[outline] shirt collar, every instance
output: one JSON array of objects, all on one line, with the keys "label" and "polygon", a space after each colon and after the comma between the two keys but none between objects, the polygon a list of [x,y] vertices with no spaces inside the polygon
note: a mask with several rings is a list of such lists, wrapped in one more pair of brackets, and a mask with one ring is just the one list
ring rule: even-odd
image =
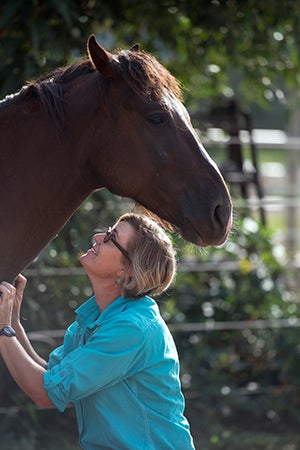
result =
[{"label": "shirt collar", "polygon": [[93,296],[75,310],[77,317],[77,322],[78,322],[80,326],[86,326],[93,322],[98,318],[100,314],[100,310],[96,302],[95,296]]},{"label": "shirt collar", "polygon": [[75,310],[77,317],[77,321],[80,326],[90,327],[95,325],[102,321],[103,319],[107,319],[117,314],[124,309],[128,302],[132,302],[136,299],[130,299],[122,297],[119,297],[115,300],[101,313],[100,309],[96,301],[95,296],[93,296]]}]

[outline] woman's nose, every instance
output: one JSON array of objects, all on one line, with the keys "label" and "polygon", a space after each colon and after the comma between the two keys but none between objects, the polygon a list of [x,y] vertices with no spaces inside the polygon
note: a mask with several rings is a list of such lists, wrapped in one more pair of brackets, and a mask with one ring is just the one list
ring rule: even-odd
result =
[{"label": "woman's nose", "polygon": [[104,233],[98,233],[94,234],[93,238],[96,243],[102,242],[100,241],[104,239],[103,238]]}]

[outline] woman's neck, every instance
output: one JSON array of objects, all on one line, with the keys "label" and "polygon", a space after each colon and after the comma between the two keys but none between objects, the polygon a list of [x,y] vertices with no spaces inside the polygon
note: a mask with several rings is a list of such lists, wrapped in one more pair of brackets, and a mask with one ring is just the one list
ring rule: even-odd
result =
[{"label": "woman's neck", "polygon": [[119,286],[114,283],[108,282],[99,282],[99,280],[98,279],[95,283],[91,280],[94,292],[95,298],[101,312],[102,312],[121,295],[121,291]]}]

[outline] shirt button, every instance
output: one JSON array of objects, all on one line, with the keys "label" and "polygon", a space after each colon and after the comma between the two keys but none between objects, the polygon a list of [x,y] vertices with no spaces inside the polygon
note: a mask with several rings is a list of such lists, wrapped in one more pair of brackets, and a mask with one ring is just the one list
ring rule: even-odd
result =
[{"label": "shirt button", "polygon": [[60,371],[60,375],[62,378],[65,374],[66,373],[62,371],[61,373]]}]

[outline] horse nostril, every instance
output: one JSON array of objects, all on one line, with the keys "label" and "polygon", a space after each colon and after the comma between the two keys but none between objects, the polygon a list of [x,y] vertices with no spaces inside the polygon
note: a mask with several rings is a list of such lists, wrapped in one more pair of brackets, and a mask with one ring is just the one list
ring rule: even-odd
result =
[{"label": "horse nostril", "polygon": [[228,233],[232,225],[232,209],[230,204],[219,204],[215,207],[214,212],[214,216],[215,220],[222,228],[223,229],[225,228],[227,233]]}]

